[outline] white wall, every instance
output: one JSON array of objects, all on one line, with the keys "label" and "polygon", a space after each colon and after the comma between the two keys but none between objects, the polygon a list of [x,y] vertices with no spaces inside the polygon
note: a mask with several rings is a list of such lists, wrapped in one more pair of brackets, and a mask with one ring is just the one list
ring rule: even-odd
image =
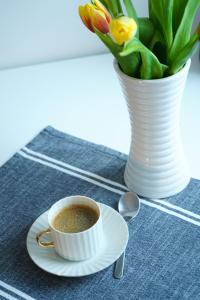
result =
[{"label": "white wall", "polygon": [[[89,32],[82,24],[77,11],[79,5],[90,1],[84,0],[0,0],[0,68],[4,68],[22,65],[62,59],[105,52],[105,48],[95,35]],[[140,15],[144,15],[146,0],[136,0],[135,4]]]},{"label": "white wall", "polygon": [[[83,25],[78,15],[78,6],[90,1],[88,0],[0,0],[0,69],[10,67],[56,60],[101,53],[107,51],[103,44],[99,41],[97,37],[86,29]],[[135,6],[139,16],[143,16],[147,15],[147,0],[133,0]]]}]

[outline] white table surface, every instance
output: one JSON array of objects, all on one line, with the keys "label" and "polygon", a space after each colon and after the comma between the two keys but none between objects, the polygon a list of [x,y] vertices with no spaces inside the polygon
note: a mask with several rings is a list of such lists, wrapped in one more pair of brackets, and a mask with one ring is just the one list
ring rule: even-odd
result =
[{"label": "white table surface", "polygon": [[[129,119],[126,106],[117,77],[113,69],[112,62],[112,57],[109,53],[103,55],[93,56],[38,65],[0,71],[0,165],[7,161],[11,156],[29,141],[42,129],[47,125],[51,125],[60,130],[93,142],[103,144],[107,146],[123,152],[128,153],[130,141],[130,130]],[[186,87],[182,104],[181,121],[181,128],[184,147],[191,171],[192,176],[200,179],[200,91],[200,63],[196,55],[193,59],[192,65]]]}]

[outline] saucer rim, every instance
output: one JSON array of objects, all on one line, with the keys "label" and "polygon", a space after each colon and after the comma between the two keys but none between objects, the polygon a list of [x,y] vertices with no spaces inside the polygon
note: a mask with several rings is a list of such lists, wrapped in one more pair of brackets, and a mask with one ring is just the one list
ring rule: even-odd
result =
[{"label": "saucer rim", "polygon": [[[100,202],[95,201],[101,206],[99,207],[103,206],[107,209],[109,209],[113,210],[124,225],[124,227],[126,231],[126,241],[123,248],[116,256],[114,261],[110,262],[107,266],[97,270],[96,271],[85,274],[79,275],[71,275],[59,274],[46,269],[35,261],[32,256],[29,250],[29,246],[28,239],[32,228],[41,216],[45,214],[50,210],[48,209],[39,215],[32,224],[29,229],[27,234],[26,241],[26,248],[30,258],[35,265],[44,271],[48,273],[56,276],[70,278],[70,277],[74,278],[79,277],[83,277],[95,274],[109,267],[113,264],[114,264],[116,260],[120,257],[125,250],[127,246],[129,238],[129,232],[127,223],[124,219],[119,213],[118,211],[114,209],[110,206]],[[97,254],[99,258],[100,259],[105,250],[104,251],[104,248]],[[73,261],[73,263],[80,263],[80,261]],[[57,256],[59,257],[60,256],[56,253]],[[106,242],[109,244],[109,241]]]}]

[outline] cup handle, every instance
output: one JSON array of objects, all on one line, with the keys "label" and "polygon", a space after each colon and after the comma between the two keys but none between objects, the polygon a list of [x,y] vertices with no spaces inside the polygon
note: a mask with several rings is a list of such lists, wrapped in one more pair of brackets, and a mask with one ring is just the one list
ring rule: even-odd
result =
[{"label": "cup handle", "polygon": [[46,229],[38,233],[36,237],[36,242],[37,240],[38,245],[44,248],[53,248],[55,247],[53,242],[44,242],[39,239],[44,235],[52,233],[51,232],[50,228],[49,228],[47,229]]}]

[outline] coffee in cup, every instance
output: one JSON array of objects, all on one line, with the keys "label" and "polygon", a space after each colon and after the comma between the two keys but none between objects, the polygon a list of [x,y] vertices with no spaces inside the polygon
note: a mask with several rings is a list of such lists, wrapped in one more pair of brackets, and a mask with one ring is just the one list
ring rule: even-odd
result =
[{"label": "coffee in cup", "polygon": [[55,217],[52,223],[55,229],[56,229],[62,232],[69,233],[74,233],[81,232],[88,229],[94,225],[97,221],[99,217],[97,211],[90,207],[90,206],[78,204],[73,204],[71,205],[66,207],[61,210]]}]

